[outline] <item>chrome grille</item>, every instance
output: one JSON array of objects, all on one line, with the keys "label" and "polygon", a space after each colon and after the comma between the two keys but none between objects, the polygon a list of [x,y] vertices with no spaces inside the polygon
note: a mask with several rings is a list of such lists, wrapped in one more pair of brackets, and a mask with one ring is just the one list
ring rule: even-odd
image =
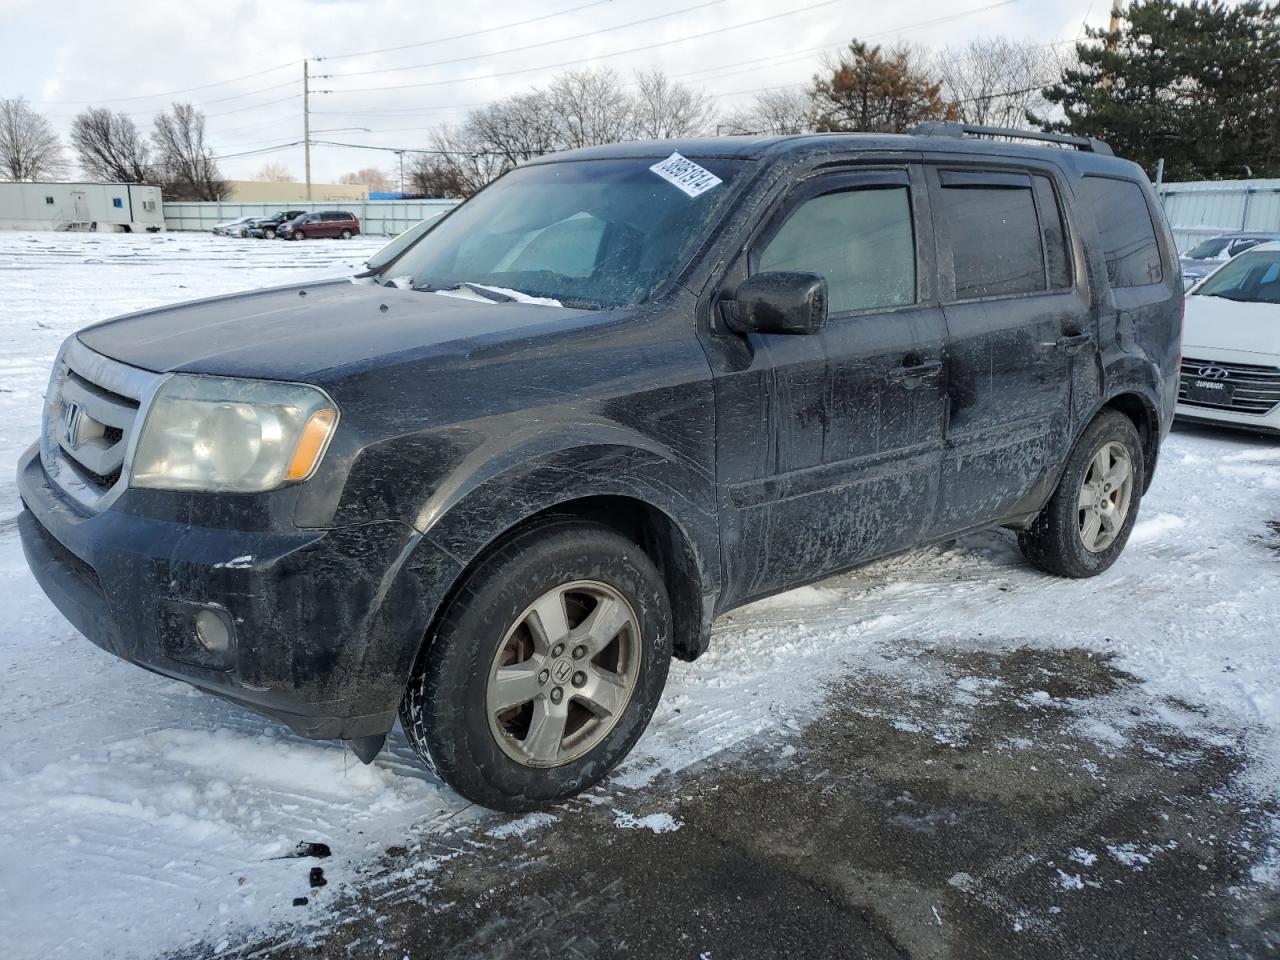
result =
[{"label": "chrome grille", "polygon": [[[1179,402],[1191,406],[1232,411],[1262,416],[1270,413],[1280,402],[1280,368],[1267,366],[1223,362],[1183,357],[1179,387]],[[1220,403],[1186,399],[1188,384],[1206,377],[1202,371],[1212,367],[1225,372],[1225,376],[1218,375],[1213,378],[1232,387],[1230,402]]]},{"label": "chrome grille", "polygon": [[65,342],[55,363],[46,397],[41,454],[46,473],[61,489],[80,504],[91,509],[104,509],[123,489],[127,481],[127,466],[144,410],[163,376],[126,365],[88,349],[74,335]]}]

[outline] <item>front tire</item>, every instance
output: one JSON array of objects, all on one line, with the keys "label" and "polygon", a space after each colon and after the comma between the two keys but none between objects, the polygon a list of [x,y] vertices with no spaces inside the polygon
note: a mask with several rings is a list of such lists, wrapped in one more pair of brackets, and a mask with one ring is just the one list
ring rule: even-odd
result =
[{"label": "front tire", "polygon": [[520,533],[468,575],[415,664],[400,709],[401,722],[417,754],[448,784],[469,800],[496,809],[515,812],[537,809],[572,796],[597,783],[627,755],[645,729],[660,698],[671,659],[672,629],[669,602],[660,574],[638,545],[608,528],[575,520],[558,520]]},{"label": "front tire", "polygon": [[306,233],[300,230],[295,230],[292,234],[292,239],[297,241],[301,241],[306,239]]},{"label": "front tire", "polygon": [[352,237],[352,231],[344,229],[340,235],[340,239],[345,240],[350,240]]},{"label": "front tire", "polygon": [[1046,572],[1069,578],[1087,578],[1101,573],[1112,565],[1124,549],[1136,519],[1145,482],[1145,464],[1139,435],[1131,420],[1115,410],[1104,410],[1086,427],[1073,448],[1055,494],[1030,526],[1019,533],[1018,543],[1026,559]]}]

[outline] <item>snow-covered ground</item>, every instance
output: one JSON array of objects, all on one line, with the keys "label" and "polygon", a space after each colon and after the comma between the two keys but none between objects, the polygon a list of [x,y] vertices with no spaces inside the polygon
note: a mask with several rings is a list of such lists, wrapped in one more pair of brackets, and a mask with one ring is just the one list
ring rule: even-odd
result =
[{"label": "snow-covered ground", "polygon": [[[79,637],[50,605],[27,572],[16,533],[16,457],[36,435],[48,369],[62,337],[86,323],[128,310],[259,285],[351,272],[381,240],[292,244],[180,234],[133,236],[0,233],[0,852],[0,954],[7,958],[135,957],[204,944],[220,950],[241,944],[249,932],[300,918],[292,898],[309,895],[314,918],[386,849],[439,824],[474,821],[476,832],[555,829],[549,815],[514,821],[469,807],[419,767],[398,730],[375,765],[366,767],[336,744],[301,741],[276,724],[114,660]],[[1251,745],[1253,761],[1239,790],[1261,797],[1280,792],[1280,588],[1280,442],[1237,435],[1178,431],[1170,439],[1129,548],[1115,568],[1097,580],[1073,582],[1042,576],[1021,563],[1011,537],[997,531],[880,564],[742,609],[719,623],[710,653],[695,664],[674,664],[665,699],[633,759],[595,793],[602,801],[759,734],[798,726],[816,714],[828,681],[881,674],[912,690],[954,683],[922,653],[945,646],[1001,652],[1020,646],[1085,648],[1117,656],[1116,666],[1140,677],[1151,693],[1203,707],[1204,731],[1229,727]],[[1126,738],[1127,712],[1081,713],[1080,729],[1104,742]],[[334,856],[322,861],[287,858],[298,842],[328,843]],[[1280,880],[1277,850],[1258,853],[1254,879]],[[309,891],[308,870],[322,864],[330,886]],[[619,830],[637,825],[620,814]]]}]

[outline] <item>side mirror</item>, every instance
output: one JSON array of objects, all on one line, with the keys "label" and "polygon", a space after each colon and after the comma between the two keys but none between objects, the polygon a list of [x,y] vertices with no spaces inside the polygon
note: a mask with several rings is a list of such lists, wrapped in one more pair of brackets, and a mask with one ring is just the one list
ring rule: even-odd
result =
[{"label": "side mirror", "polygon": [[812,272],[760,272],[740,284],[735,292],[734,300],[726,314],[727,324],[735,331],[793,335],[817,333],[825,325],[828,315],[828,293],[826,279]]}]

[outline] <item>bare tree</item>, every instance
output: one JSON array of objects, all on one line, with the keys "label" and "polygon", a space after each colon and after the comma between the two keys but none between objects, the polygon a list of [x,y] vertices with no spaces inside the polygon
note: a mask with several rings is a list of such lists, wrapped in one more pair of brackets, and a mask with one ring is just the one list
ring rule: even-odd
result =
[{"label": "bare tree", "polygon": [[[505,155],[487,149],[475,139],[474,132],[467,127],[445,126],[434,132],[431,145],[438,152],[433,164],[437,170],[447,170],[447,175],[440,182],[447,182],[462,196],[470,196],[516,164]],[[414,170],[421,170],[421,160]]]},{"label": "bare tree", "polygon": [[254,179],[259,181],[276,182],[296,182],[297,178],[289,170],[285,165],[277,162],[267,162],[257,173]]},{"label": "bare tree", "polygon": [[604,144],[633,138],[634,124],[634,105],[618,74],[610,68],[595,70],[568,71],[555,76],[547,91],[547,97],[559,125],[561,146],[571,148]]},{"label": "bare tree", "polygon": [[1028,114],[1041,115],[1047,113],[1049,106],[1041,91],[1059,78],[1063,63],[1053,47],[1013,41],[1003,37],[976,38],[961,48],[947,47],[937,56],[935,70],[946,98],[954,103],[963,122],[989,126],[1022,127],[1028,123]]},{"label": "bare tree", "polygon": [[65,175],[67,165],[62,153],[62,145],[46,118],[29,107],[23,97],[0,100],[0,179],[19,181],[52,180]]},{"label": "bare tree", "polygon": [[409,187],[414,193],[431,198],[464,198],[472,192],[464,180],[461,164],[447,156],[416,154],[407,162],[406,175]]},{"label": "bare tree", "polygon": [[386,172],[374,167],[365,167],[351,173],[345,174],[339,177],[338,182],[343,184],[364,185],[372,192],[388,192],[392,190],[393,186],[391,178]]},{"label": "bare tree", "polygon": [[751,107],[737,111],[725,118],[718,128],[721,132],[732,134],[759,134],[782,135],[805,133],[813,131],[815,121],[813,105],[806,91],[792,88],[779,88],[758,93]]},{"label": "bare tree", "polygon": [[80,167],[90,177],[114,182],[137,183],[147,182],[151,177],[148,145],[131,119],[123,112],[113,114],[108,108],[89,108],[84,110],[74,118],[71,126],[70,139],[77,153]]},{"label": "bare tree", "polygon": [[471,112],[462,130],[469,150],[493,153],[502,159],[503,170],[555,150],[561,147],[561,131],[554,108],[547,95],[537,90],[530,93],[511,97]]},{"label": "bare tree", "polygon": [[170,112],[162,112],[156,116],[152,139],[156,153],[165,196],[179,200],[213,201],[225,199],[230,191],[205,143],[205,118],[203,112],[196,110],[192,105],[174,102]]},{"label": "bare tree", "polygon": [[633,99],[634,135],[642,139],[661,139],[688,136],[707,132],[714,123],[717,111],[713,101],[705,93],[669,79],[661,69],[655,68],[649,71],[636,73],[637,94]]}]

